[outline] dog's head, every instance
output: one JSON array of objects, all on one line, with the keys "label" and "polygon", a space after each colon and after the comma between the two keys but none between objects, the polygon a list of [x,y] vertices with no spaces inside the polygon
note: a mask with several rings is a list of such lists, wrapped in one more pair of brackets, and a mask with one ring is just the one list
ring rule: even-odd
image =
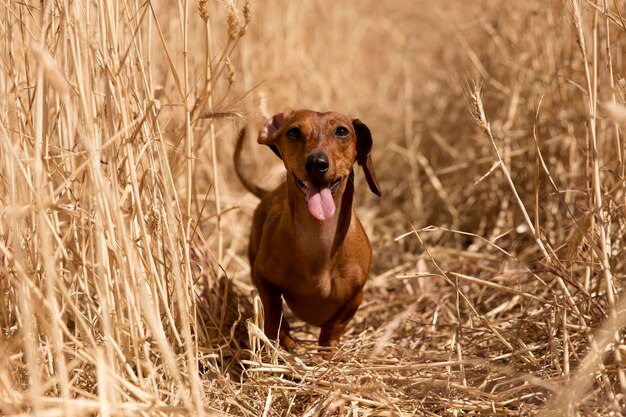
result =
[{"label": "dog's head", "polygon": [[296,110],[277,114],[268,120],[258,135],[258,142],[269,146],[283,161],[289,177],[306,201],[312,215],[319,220],[324,220],[333,216],[335,209],[334,197],[340,190],[344,190],[355,162],[362,166],[369,186],[372,192],[380,197],[381,193],[375,174],[370,155],[373,142],[371,134],[367,126],[357,119],[351,119],[341,114],[333,112],[322,113],[308,110]]}]

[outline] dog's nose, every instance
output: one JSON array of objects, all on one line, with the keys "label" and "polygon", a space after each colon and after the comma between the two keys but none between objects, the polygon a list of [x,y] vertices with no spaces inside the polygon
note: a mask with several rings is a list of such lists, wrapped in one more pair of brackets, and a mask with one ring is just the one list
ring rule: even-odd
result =
[{"label": "dog's nose", "polygon": [[309,175],[316,177],[320,177],[326,174],[329,168],[329,163],[328,156],[323,153],[316,153],[308,155],[305,161],[305,169]]}]

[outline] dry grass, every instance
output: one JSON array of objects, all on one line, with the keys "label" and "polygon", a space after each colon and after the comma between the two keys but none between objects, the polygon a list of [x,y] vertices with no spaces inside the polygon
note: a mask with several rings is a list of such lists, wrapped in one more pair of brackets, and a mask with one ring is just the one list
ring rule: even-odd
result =
[{"label": "dry grass", "polygon": [[[9,416],[234,415],[252,416],[395,415],[619,415],[626,406],[625,278],[626,192],[623,130],[626,125],[624,65],[626,31],[625,0],[588,0],[504,2],[396,1],[303,2],[78,0],[5,1],[0,4],[0,330],[0,414]],[[262,319],[249,279],[245,250],[251,215],[257,201],[238,184],[231,163],[236,128],[245,122],[257,127],[266,117],[289,106],[333,109],[357,116],[368,124],[375,138],[374,160],[385,195],[380,201],[358,186],[357,208],[375,248],[375,260],[364,303],[337,352],[319,351],[315,329],[296,321],[294,327],[299,346],[294,355],[281,351],[258,330]],[[276,184],[284,174],[270,152],[249,146],[249,167],[264,184]]]}]

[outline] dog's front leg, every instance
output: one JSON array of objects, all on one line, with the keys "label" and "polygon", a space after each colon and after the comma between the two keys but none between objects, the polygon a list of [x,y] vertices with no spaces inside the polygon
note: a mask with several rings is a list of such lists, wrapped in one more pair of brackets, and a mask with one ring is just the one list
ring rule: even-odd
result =
[{"label": "dog's front leg", "polygon": [[344,332],[348,323],[354,316],[363,298],[363,291],[359,290],[357,294],[339,309],[334,316],[323,325],[320,332],[319,341],[319,346],[328,346],[337,347],[341,336]]},{"label": "dog's front leg", "polygon": [[264,332],[269,339],[274,340],[278,337],[282,347],[288,351],[292,350],[295,345],[295,341],[291,337],[289,324],[283,315],[282,306],[282,294],[279,288],[270,284],[261,278],[255,280],[264,309]]}]

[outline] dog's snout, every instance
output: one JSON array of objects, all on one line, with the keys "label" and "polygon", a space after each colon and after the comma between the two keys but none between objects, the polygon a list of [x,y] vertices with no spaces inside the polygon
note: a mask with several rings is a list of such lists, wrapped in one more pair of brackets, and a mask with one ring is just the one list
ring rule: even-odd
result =
[{"label": "dog's snout", "polygon": [[307,156],[305,163],[305,169],[309,175],[316,177],[325,175],[329,168],[329,160],[327,155],[323,153],[315,153]]}]

